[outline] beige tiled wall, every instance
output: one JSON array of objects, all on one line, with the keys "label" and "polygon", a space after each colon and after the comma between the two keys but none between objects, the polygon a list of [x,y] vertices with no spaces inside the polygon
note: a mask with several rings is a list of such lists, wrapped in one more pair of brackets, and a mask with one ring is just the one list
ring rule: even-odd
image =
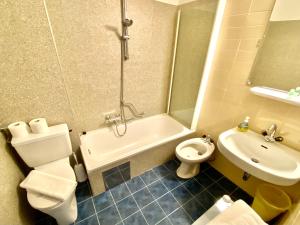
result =
[{"label": "beige tiled wall", "polygon": [[[53,38],[50,31],[46,12],[42,1],[12,1],[3,0],[0,5],[0,50],[1,91],[0,100],[0,125],[20,120],[28,121],[33,118],[45,116],[50,124],[65,122],[73,129],[72,140],[74,148],[78,148],[79,142],[77,134],[82,131],[95,129],[102,125],[104,121],[103,113],[108,111],[119,110],[120,60],[120,47],[119,36],[121,28],[120,5],[120,0],[100,0],[76,1],[61,0],[53,1],[45,0],[57,49],[56,53]],[[177,7],[152,0],[130,0],[128,4],[128,16],[135,21],[129,29],[130,38],[129,43],[130,60],[125,63],[125,100],[134,103],[139,111],[144,111],[147,116],[165,112],[171,61]]]},{"label": "beige tiled wall", "polygon": [[[216,57],[214,61],[202,112],[198,127],[199,133],[207,133],[212,135],[216,141],[219,134],[228,129],[235,127],[247,116],[251,117],[250,124],[250,128],[258,132],[266,128],[273,123],[277,124],[279,128],[279,135],[282,135],[285,139],[284,143],[300,151],[300,108],[298,107],[256,96],[250,93],[249,88],[246,83],[253,62],[257,51],[256,44],[258,39],[262,37],[272,9],[275,0],[229,0],[227,5]],[[216,160],[212,163],[215,167],[248,192],[253,195],[257,186],[261,181],[253,177],[245,183],[242,179],[243,172],[228,161],[221,154],[217,153]],[[299,185],[283,188],[295,199],[300,198]]]}]

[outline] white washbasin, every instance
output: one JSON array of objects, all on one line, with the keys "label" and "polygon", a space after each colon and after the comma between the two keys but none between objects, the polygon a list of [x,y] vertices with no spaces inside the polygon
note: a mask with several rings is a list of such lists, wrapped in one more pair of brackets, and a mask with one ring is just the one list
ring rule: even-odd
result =
[{"label": "white washbasin", "polygon": [[234,164],[248,173],[263,180],[277,185],[288,186],[297,183],[300,179],[300,152],[283,145],[277,142],[273,143],[267,142],[264,140],[263,136],[252,131],[240,132],[235,128],[234,128],[222,133],[219,137],[217,145],[221,153]]}]

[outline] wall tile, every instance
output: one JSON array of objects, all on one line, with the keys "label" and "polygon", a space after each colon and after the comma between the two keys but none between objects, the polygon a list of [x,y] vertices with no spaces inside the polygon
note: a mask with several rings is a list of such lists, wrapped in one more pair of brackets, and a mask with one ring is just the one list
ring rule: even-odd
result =
[{"label": "wall tile", "polygon": [[267,11],[272,10],[275,2],[275,0],[262,0],[264,1],[258,0],[253,0],[251,6],[250,11],[253,12]]}]

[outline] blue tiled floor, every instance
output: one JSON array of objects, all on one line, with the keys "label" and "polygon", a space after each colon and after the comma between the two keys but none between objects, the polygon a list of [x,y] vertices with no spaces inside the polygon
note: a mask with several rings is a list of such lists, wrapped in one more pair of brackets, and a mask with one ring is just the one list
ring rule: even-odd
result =
[{"label": "blue tiled floor", "polygon": [[[94,197],[91,196],[90,188],[88,183],[80,185],[77,189],[76,194],[78,202],[78,218],[75,224],[82,225],[161,225],[190,225],[209,208],[210,208],[219,197],[225,194],[229,194],[234,200],[239,199],[243,199],[250,204],[253,198],[250,196],[217,171],[211,167],[207,163],[201,164],[201,173],[194,178],[183,180],[176,176],[176,170],[179,165],[177,160],[172,160],[165,164],[148,171],[141,175],[110,189],[104,193]],[[51,222],[40,224],[57,224],[52,220],[48,220]]]}]

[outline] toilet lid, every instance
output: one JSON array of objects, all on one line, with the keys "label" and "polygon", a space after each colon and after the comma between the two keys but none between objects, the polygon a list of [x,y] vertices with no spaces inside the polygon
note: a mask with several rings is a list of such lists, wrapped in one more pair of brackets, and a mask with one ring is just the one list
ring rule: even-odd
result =
[{"label": "toilet lid", "polygon": [[[69,163],[69,159],[62,159],[64,160],[59,160],[36,168],[35,169],[57,176],[58,176],[69,179],[75,181],[76,181],[76,178],[73,170]],[[40,209],[52,208],[62,203],[62,201],[53,198],[37,193],[27,191],[27,198],[30,204],[33,208]],[[72,194],[71,192],[70,195]]]}]

